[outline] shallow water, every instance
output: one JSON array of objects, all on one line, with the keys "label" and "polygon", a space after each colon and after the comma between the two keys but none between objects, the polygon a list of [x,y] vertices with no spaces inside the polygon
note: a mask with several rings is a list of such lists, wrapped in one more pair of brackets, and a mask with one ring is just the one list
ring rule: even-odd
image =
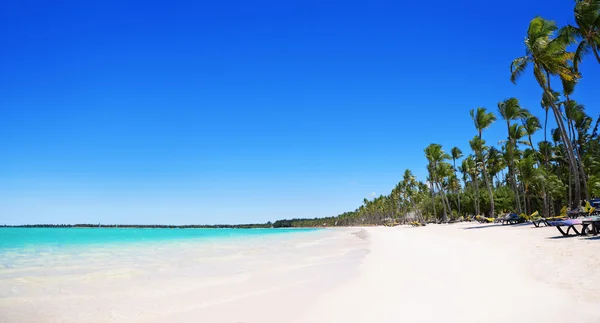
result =
[{"label": "shallow water", "polygon": [[[183,315],[191,310],[206,313],[235,304],[243,307],[249,297],[257,300],[263,295],[282,294],[289,298],[302,297],[308,283],[321,287],[349,276],[365,253],[365,242],[346,231],[326,230],[269,229],[15,229],[0,229],[2,247],[0,254],[0,322],[68,322],[145,321],[173,315]],[[220,309],[215,315],[232,315]]]}]

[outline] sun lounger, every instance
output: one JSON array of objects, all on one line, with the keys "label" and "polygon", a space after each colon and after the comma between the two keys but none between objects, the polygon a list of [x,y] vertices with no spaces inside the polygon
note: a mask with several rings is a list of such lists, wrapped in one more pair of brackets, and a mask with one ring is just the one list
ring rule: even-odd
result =
[{"label": "sun lounger", "polygon": [[[555,226],[563,236],[568,236],[570,231],[571,231],[572,229],[576,236],[577,235],[585,235],[586,229],[587,226],[584,226],[582,220],[570,219],[566,220],[556,221],[548,221],[548,225]],[[581,232],[577,230],[576,225],[580,225],[583,227],[582,228]],[[566,232],[564,231],[562,227],[567,227]]]},{"label": "sun lounger", "polygon": [[547,219],[543,218],[539,218],[531,221],[534,225],[535,227],[539,227],[543,224],[545,226],[550,226]]},{"label": "sun lounger", "polygon": [[502,221],[500,221],[503,225],[508,224],[514,224],[521,223],[525,222],[525,217],[516,214],[516,213],[512,213],[500,219]]},{"label": "sun lounger", "polygon": [[546,226],[550,226],[552,225],[548,222],[555,221],[559,221],[566,220],[570,217],[567,216],[567,208],[565,205],[560,211],[560,215],[552,217],[545,218],[541,217],[537,211],[533,213],[529,216],[528,215],[527,220],[532,222],[536,228],[542,225]]},{"label": "sun lounger", "polygon": [[582,219],[583,233],[585,234],[590,233],[594,235],[596,235],[600,234],[600,216],[593,216],[595,217],[585,218],[587,219]]},{"label": "sun lounger", "polygon": [[553,226],[548,222],[557,221],[563,221],[569,219],[565,216],[555,216],[557,217],[545,218],[540,217],[530,221],[535,225],[533,226],[538,227],[542,225],[542,224],[545,226]]},{"label": "sun lounger", "polygon": [[496,219],[494,218],[489,218],[482,216],[478,215],[474,218],[480,223],[494,223]]}]

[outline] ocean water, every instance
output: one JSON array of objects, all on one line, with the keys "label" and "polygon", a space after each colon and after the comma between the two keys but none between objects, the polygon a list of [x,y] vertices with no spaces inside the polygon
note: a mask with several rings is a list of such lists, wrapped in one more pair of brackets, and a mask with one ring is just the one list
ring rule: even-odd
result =
[{"label": "ocean water", "polygon": [[269,235],[306,232],[317,230],[315,229],[200,229],[128,228],[0,228],[0,252],[10,249],[51,249],[99,244],[103,245],[183,240],[193,239],[197,241],[202,240],[232,238],[246,238]]},{"label": "ocean water", "polygon": [[50,270],[61,268],[79,266],[85,264],[109,265],[114,262],[138,265],[144,261],[145,256],[157,256],[163,254],[168,257],[190,257],[182,254],[182,250],[194,250],[194,258],[208,258],[216,254],[227,254],[229,246],[245,246],[251,248],[268,240],[292,236],[302,233],[314,232],[319,229],[144,229],[122,228],[0,228],[0,269],[21,269],[44,268]]},{"label": "ocean water", "polygon": [[290,304],[314,298],[309,291],[340,283],[354,273],[359,263],[366,253],[367,241],[352,233],[352,229],[127,229],[102,228],[0,228],[0,322],[130,322],[148,321],[178,313],[195,313],[193,317],[201,317],[217,311],[219,315],[241,315],[240,318],[218,321],[237,322],[245,318],[242,312],[230,310],[250,302],[261,304],[278,298],[290,300]]}]

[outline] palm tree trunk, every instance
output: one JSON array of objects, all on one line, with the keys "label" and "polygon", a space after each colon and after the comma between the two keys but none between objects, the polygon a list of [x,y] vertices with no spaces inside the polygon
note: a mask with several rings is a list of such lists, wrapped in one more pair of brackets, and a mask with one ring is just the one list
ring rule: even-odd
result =
[{"label": "palm tree trunk", "polygon": [[477,215],[482,215],[480,214],[479,205],[479,198],[478,177],[476,173],[474,177],[475,191],[475,208]]},{"label": "palm tree trunk", "polygon": [[[546,194],[545,184],[543,181],[541,187],[542,185],[543,201],[543,210],[542,215],[544,218],[548,217],[548,202]],[[530,135],[529,133],[528,138],[530,145],[535,152],[535,148],[533,146],[531,134]],[[540,163],[536,161],[536,164],[538,168],[540,167]]]},{"label": "palm tree trunk", "polygon": [[[516,182],[516,177],[514,173],[514,165],[513,150],[512,143],[510,139],[510,134],[507,142],[507,146],[509,158],[508,169],[509,167],[509,174],[511,177],[511,185],[515,195],[516,208],[518,213],[521,213],[521,210],[520,199]],[[507,122],[508,132],[510,132],[510,123],[507,119]]]},{"label": "palm tree trunk", "polygon": [[[554,102],[555,101],[550,100],[550,102],[561,136],[566,148],[570,167],[573,173],[574,182],[575,186],[575,194],[577,197],[577,204],[579,204],[580,194],[580,188],[579,173],[576,164],[576,158],[575,158],[572,145],[568,137],[566,129],[562,119],[560,111],[558,107]],[[546,91],[550,98],[553,98],[553,94],[546,88],[543,90]],[[576,205],[572,204],[571,205],[572,208],[576,207]],[[585,177],[585,172],[581,174]]]},{"label": "palm tree trunk", "polygon": [[433,216],[435,219],[436,215],[435,198],[435,191],[433,183],[430,183],[431,189],[432,200],[433,210]]},{"label": "palm tree trunk", "polygon": [[[578,142],[580,142],[580,138],[576,138],[575,128],[576,128],[575,124],[571,124],[571,120],[567,120],[569,126],[572,133],[572,141],[574,148],[575,153],[577,157],[577,163],[580,174],[585,174],[583,162],[583,160],[581,157],[580,151],[580,147],[578,147]],[[587,184],[587,180],[585,176],[582,176],[581,179],[582,181],[585,198],[587,200],[589,200],[589,196]]]},{"label": "palm tree trunk", "polygon": [[568,205],[572,207],[573,202],[572,201],[572,176],[571,172],[569,172],[568,179],[569,183],[568,196]]},{"label": "palm tree trunk", "polygon": [[526,214],[530,214],[528,209],[527,206],[527,200],[525,188],[525,183],[522,183],[521,188],[523,196],[524,210],[524,211]]},{"label": "palm tree trunk", "polygon": [[516,180],[516,176],[514,173],[514,169],[512,157],[508,157],[511,158],[511,159],[509,163],[509,173],[511,184],[513,191],[515,194],[515,199],[516,209],[518,213],[521,213],[520,197],[518,191]]},{"label": "palm tree trunk", "polygon": [[460,189],[461,188],[457,189],[458,206],[458,215],[460,218],[461,214],[461,206],[460,193]]},{"label": "palm tree trunk", "polygon": [[[440,190],[442,193],[442,202],[446,203],[444,208],[448,207],[447,208],[450,216],[452,216],[452,209],[450,206],[450,200],[448,199],[448,195],[446,195],[446,191],[443,189],[441,184],[439,184],[440,188]],[[447,215],[445,219],[443,219],[444,222],[448,222],[448,217]]]},{"label": "palm tree trunk", "polygon": [[575,150],[578,158],[578,164],[580,173],[583,174],[582,179],[581,177],[583,185],[584,193],[586,200],[588,200],[590,199],[588,187],[587,183],[587,179],[585,175],[583,160],[581,157],[580,151],[577,149]]},{"label": "palm tree trunk", "polygon": [[[458,205],[458,215],[460,218],[461,214],[460,195],[460,188],[458,187],[456,190]],[[456,161],[453,157],[453,160],[454,174],[457,180],[458,185],[457,186],[460,186],[458,178],[456,175]]]},{"label": "palm tree trunk", "polygon": [[494,217],[495,212],[494,207],[494,201],[492,189],[490,185],[489,179],[487,173],[485,162],[482,157],[482,159],[483,173],[488,192],[490,199],[490,211],[491,217]]},{"label": "palm tree trunk", "polygon": [[[445,194],[443,189],[442,188],[440,183],[437,179],[437,172],[435,172],[433,178],[434,176],[434,185],[437,184],[438,190],[439,190],[442,201],[443,207],[443,216],[442,220],[443,222],[447,222],[448,221],[447,208],[447,204],[446,206],[447,199],[445,198]],[[434,168],[438,166],[434,164]],[[448,205],[449,207],[449,202]]]},{"label": "palm tree trunk", "polygon": [[447,208],[446,201],[445,201],[443,189],[442,189],[440,184],[438,182],[438,190],[440,191],[440,195],[442,200],[443,208],[443,213],[442,222],[446,222],[448,221]]}]

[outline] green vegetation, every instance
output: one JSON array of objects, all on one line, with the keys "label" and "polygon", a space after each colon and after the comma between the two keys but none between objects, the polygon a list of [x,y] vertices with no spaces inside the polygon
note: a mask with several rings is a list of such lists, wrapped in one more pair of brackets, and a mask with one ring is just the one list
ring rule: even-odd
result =
[{"label": "green vegetation", "polygon": [[[365,225],[435,221],[447,222],[469,215],[487,215],[491,217],[507,211],[530,214],[537,210],[545,217],[558,214],[562,206],[578,207],[583,200],[600,196],[600,139],[598,133],[600,116],[587,116],[584,106],[574,100],[573,94],[581,75],[579,68],[587,53],[592,53],[600,64],[600,0],[576,0],[574,10],[575,25],[559,29],[553,21],[538,17],[531,20],[524,43],[526,55],[513,60],[510,66],[509,80],[515,84],[530,69],[541,90],[540,104],[544,112],[544,123],[530,111],[522,106],[517,98],[510,98],[500,101],[497,106],[498,116],[482,107],[469,111],[477,134],[469,142],[472,152],[466,156],[456,147],[452,148],[449,155],[440,144],[432,143],[424,149],[428,174],[425,182],[416,180],[410,170],[406,170],[402,179],[389,194],[380,196],[370,201],[366,199],[361,207],[333,218],[284,220],[275,222],[284,226]],[[496,121],[506,123],[507,137],[495,147],[484,140],[483,131]],[[554,117],[558,128],[548,131],[547,125],[549,111]],[[535,144],[531,137],[542,129],[544,133],[544,140]]]}]

